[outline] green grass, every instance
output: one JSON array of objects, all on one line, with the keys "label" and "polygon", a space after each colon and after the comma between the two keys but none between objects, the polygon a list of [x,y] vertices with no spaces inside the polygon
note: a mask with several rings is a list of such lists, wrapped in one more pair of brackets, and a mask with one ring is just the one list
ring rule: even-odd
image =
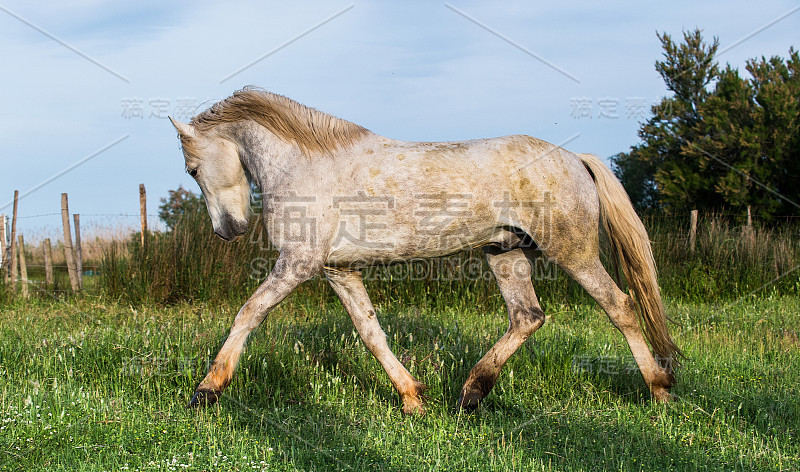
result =
[{"label": "green grass", "polygon": [[233,304],[130,305],[88,295],[67,301],[7,299],[0,307],[0,470],[553,470],[754,470],[773,471],[800,470],[800,340],[800,296],[759,294],[726,304],[668,301],[668,312],[680,324],[673,333],[689,358],[678,374],[677,402],[667,406],[654,405],[638,372],[631,372],[628,347],[596,305],[579,303],[567,307],[544,294],[549,322],[509,361],[492,393],[474,414],[459,414],[454,408],[461,384],[472,366],[506,328],[505,313],[498,291],[479,285],[467,296],[427,291],[402,304],[403,288],[376,296],[379,315],[394,351],[414,375],[430,386],[427,416],[406,418],[385,374],[357,337],[340,304],[321,282],[314,280],[281,304],[252,337],[232,385],[218,404],[201,412],[184,408],[224,337],[239,306]]}]

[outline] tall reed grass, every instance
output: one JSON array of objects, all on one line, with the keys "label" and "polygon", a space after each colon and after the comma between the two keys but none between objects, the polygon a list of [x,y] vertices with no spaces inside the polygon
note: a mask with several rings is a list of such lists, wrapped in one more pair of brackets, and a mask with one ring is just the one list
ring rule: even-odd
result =
[{"label": "tall reed grass", "polygon": [[[258,217],[254,218],[246,235],[237,242],[224,242],[214,235],[207,214],[187,214],[171,232],[149,234],[147,247],[141,248],[138,236],[111,246],[102,257],[100,286],[106,295],[132,303],[169,304],[182,301],[243,301],[265,278],[278,255],[270,245]],[[734,299],[747,294],[768,291],[796,294],[800,282],[800,228],[797,224],[774,227],[737,225],[721,216],[710,215],[699,222],[694,252],[689,246],[688,221],[660,216],[645,217],[659,271],[659,280],[665,296],[683,300]],[[376,304],[395,301],[425,305],[493,304],[502,303],[480,249],[444,258],[377,267],[365,271],[366,284]],[[534,267],[534,284],[542,303],[589,300],[584,291],[561,271],[543,260]],[[304,284],[300,291],[310,296],[332,296],[322,280],[318,278]]]},{"label": "tall reed grass", "polygon": [[659,279],[663,292],[674,298],[705,300],[717,298],[737,298],[745,295],[776,291],[784,293],[796,293],[800,279],[800,226],[789,223],[778,226],[755,224],[750,226],[739,224],[730,218],[712,214],[699,219],[694,250],[690,247],[688,219],[659,216],[649,216],[644,219],[653,245],[655,258],[660,271]]},{"label": "tall reed grass", "polygon": [[254,239],[261,231],[258,224],[253,224],[249,234],[238,242],[226,243],[215,236],[208,217],[204,212],[185,215],[171,231],[147,234],[145,247],[141,246],[140,233],[136,233],[128,240],[111,245],[103,256],[101,264],[102,287],[106,295],[133,303],[143,303],[152,302],[166,304],[189,300],[218,300],[242,297],[258,284],[257,275],[252,267],[269,259],[273,251],[265,244],[260,244]]}]

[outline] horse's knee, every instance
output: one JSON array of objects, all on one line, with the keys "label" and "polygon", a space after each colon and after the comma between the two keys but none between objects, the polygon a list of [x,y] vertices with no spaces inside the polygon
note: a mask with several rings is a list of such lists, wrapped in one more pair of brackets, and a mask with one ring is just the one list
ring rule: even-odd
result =
[{"label": "horse's knee", "polygon": [[542,309],[537,306],[519,306],[514,309],[511,315],[511,326],[513,331],[519,331],[525,335],[528,336],[544,324],[545,320],[545,316]]}]

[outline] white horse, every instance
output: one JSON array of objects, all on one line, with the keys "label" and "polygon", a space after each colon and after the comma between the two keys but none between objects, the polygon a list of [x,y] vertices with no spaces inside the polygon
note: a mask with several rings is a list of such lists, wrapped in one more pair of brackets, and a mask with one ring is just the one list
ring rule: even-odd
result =
[{"label": "white horse", "polygon": [[[482,246],[508,308],[510,323],[506,332],[472,369],[462,389],[458,405],[471,410],[490,392],[506,360],[546,321],[533,289],[530,263],[538,253],[559,266],[589,292],[623,334],[655,401],[671,400],[672,362],[680,353],[668,333],[648,236],[620,183],[600,160],[588,154],[577,155],[538,139],[522,135],[457,142],[425,143],[395,141],[375,134],[359,126],[265,91],[246,87],[193,118],[188,125],[172,120],[181,140],[187,172],[198,182],[205,198],[215,233],[226,241],[237,238],[247,230],[250,184],[257,186],[264,196],[263,216],[270,241],[280,253],[271,273],[238,312],[228,337],[190,402],[191,407],[215,402],[230,382],[247,338],[273,308],[303,282],[322,271],[341,300],[366,346],[381,364],[401,397],[404,413],[423,412],[421,393],[425,388],[400,363],[390,349],[363,284],[360,269],[370,265],[424,257],[436,257]],[[613,281],[599,260],[599,227],[601,222],[634,296],[626,295]]]}]

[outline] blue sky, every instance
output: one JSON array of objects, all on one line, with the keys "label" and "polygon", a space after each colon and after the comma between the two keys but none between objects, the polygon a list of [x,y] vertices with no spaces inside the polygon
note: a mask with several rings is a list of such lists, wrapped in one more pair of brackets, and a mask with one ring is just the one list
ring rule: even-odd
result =
[{"label": "blue sky", "polygon": [[787,54],[797,44],[800,16],[798,1],[660,2],[486,2],[454,0],[448,3],[424,1],[168,2],[112,2],[88,0],[75,2],[0,2],[0,213],[10,214],[14,188],[21,190],[19,231],[58,238],[60,193],[69,192],[71,211],[81,213],[84,225],[136,225],[136,217],[108,216],[138,214],[138,183],[147,185],[149,214],[157,213],[158,199],[180,185],[198,191],[196,184],[185,174],[178,142],[166,114],[185,119],[244,85],[258,85],[395,139],[428,141],[455,140],[523,133],[581,152],[592,152],[606,158],[637,143],[637,128],[651,105],[667,93],[652,64],[662,55],[657,30],[679,38],[683,30],[702,28],[707,39],[720,38],[721,61],[743,69],[746,58]]}]

